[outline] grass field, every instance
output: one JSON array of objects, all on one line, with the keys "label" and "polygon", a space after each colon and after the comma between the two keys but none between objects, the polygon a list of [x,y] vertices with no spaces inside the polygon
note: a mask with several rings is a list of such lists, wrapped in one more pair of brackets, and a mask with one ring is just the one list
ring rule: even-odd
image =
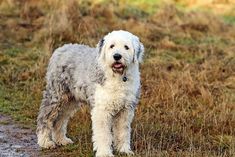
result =
[{"label": "grass field", "polygon": [[[185,0],[179,0],[169,5],[163,4],[162,0],[144,0],[138,1],[130,0],[126,1],[122,0],[118,2],[110,0],[101,1],[70,0],[72,1],[48,0],[0,0],[0,112],[11,116],[16,121],[27,127],[35,130],[37,114],[45,85],[44,77],[49,58],[55,48],[66,43],[82,43],[94,46],[103,35],[115,29],[125,29],[139,36],[146,48],[144,63],[141,65],[142,89],[142,94],[140,103],[136,111],[136,115],[133,124],[132,147],[137,156],[157,157],[174,156],[193,156],[200,157],[211,156],[230,157],[235,156],[235,4],[231,1],[219,1],[228,9],[220,13],[209,6],[212,11],[205,11],[206,7],[200,6],[196,8],[188,9],[193,5]],[[53,150],[55,155],[66,156],[92,156],[91,125],[88,107],[83,107],[70,122],[68,134],[75,142],[75,144]],[[42,154],[46,155],[49,150],[43,150]]]}]

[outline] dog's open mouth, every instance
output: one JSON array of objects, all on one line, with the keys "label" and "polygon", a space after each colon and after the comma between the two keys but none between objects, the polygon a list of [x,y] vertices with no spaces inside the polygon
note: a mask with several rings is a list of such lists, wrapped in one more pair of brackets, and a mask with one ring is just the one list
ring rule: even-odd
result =
[{"label": "dog's open mouth", "polygon": [[112,64],[112,68],[113,72],[121,74],[123,74],[125,67],[125,65],[119,62],[116,62]]}]

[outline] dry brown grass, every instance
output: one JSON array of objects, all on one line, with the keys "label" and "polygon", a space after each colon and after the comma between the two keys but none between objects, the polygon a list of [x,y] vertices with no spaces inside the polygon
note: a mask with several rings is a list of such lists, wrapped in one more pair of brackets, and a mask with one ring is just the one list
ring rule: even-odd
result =
[{"label": "dry brown grass", "polygon": [[[126,29],[138,35],[143,42],[146,48],[145,63],[141,66],[143,87],[141,101],[138,107],[133,125],[133,148],[138,156],[233,156],[235,152],[235,48],[235,26],[227,24],[220,18],[211,14],[195,11],[186,13],[177,9],[171,5],[158,8],[153,15],[132,6],[127,6],[113,1],[98,3],[87,1],[32,0],[9,0],[0,2],[0,44],[0,73],[0,111],[11,115],[27,126],[35,126],[35,121],[41,98],[41,92],[45,86],[44,78],[46,65],[53,49],[67,42],[75,42],[88,44],[94,47],[101,36],[114,29]],[[70,124],[69,135],[76,141],[74,145],[57,149],[53,152],[58,155],[81,156],[92,156],[91,131],[89,109],[84,106]],[[46,155],[48,150],[41,153]]]}]

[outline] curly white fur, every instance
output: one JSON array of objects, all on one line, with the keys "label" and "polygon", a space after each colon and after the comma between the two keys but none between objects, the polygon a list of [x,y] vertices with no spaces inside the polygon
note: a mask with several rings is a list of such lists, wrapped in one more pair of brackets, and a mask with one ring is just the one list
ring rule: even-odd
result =
[{"label": "curly white fur", "polygon": [[[72,140],[66,137],[67,125],[69,120],[77,110],[81,103],[89,103],[91,107],[91,114],[93,135],[92,139],[93,143],[93,150],[96,151],[96,157],[113,156],[112,145],[120,152],[128,154],[134,154],[131,150],[130,143],[131,123],[134,116],[134,111],[140,95],[140,81],[139,64],[142,60],[144,49],[143,45],[136,36],[126,31],[114,31],[108,34],[98,43],[97,48],[91,48],[85,45],[69,44],[55,50],[50,60],[46,75],[47,83],[37,121],[37,131],[38,143],[41,147],[48,148],[52,148],[58,145],[64,145],[72,143]],[[113,55],[117,53],[123,57],[119,60],[125,67],[122,73],[117,73],[111,68],[115,61]],[[123,81],[123,77],[127,78],[126,82]]]}]

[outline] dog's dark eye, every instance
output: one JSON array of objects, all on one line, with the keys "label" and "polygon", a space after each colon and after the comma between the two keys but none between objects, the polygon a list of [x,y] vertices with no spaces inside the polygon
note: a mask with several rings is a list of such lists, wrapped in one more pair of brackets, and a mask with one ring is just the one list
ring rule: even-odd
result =
[{"label": "dog's dark eye", "polygon": [[110,46],[111,50],[114,46],[114,44],[110,45]]},{"label": "dog's dark eye", "polygon": [[126,45],[124,46],[126,50],[129,50],[129,47]]}]

